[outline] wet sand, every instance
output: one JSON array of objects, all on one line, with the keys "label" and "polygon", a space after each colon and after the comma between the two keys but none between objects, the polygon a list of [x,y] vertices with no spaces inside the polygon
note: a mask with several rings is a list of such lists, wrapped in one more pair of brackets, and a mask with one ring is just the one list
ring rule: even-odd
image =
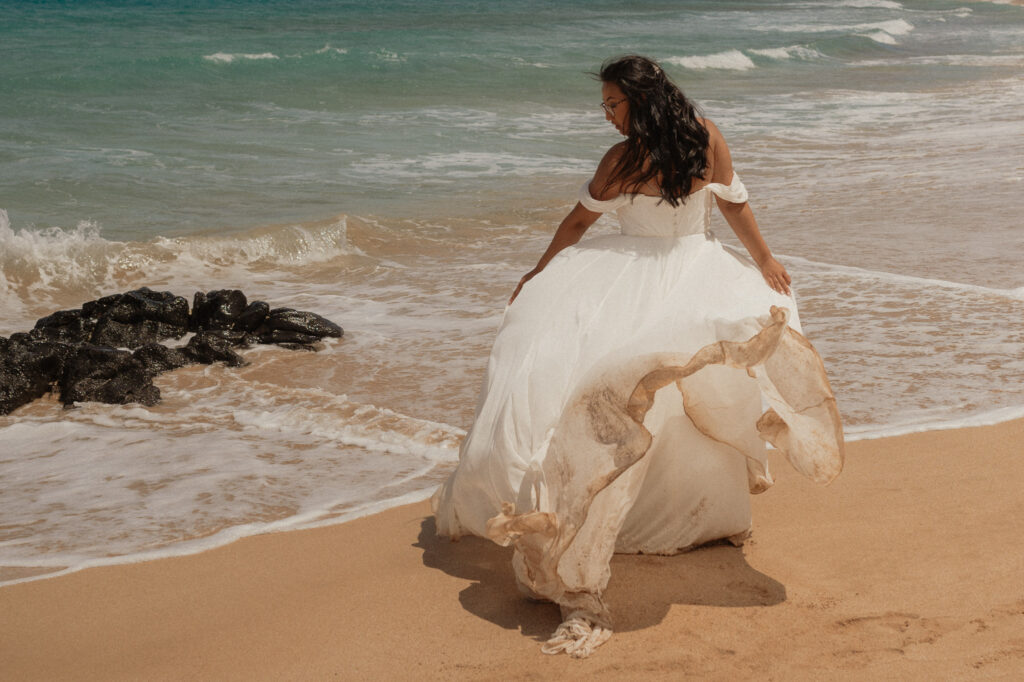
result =
[{"label": "wet sand", "polygon": [[1019,679],[1024,659],[1024,419],[995,426],[925,433],[849,444],[846,471],[825,489],[802,479],[783,462],[773,461],[778,484],[754,500],[755,535],[743,548],[712,546],[674,557],[616,556],[608,594],[618,631],[593,657],[582,661],[541,655],[539,645],[559,623],[556,607],[522,600],[513,584],[508,550],[472,537],[455,544],[436,537],[426,501],[337,526],[253,537],[199,555],[97,569],[0,589],[0,678],[18,680],[218,679],[225,680],[428,679],[819,679],[848,680]]}]

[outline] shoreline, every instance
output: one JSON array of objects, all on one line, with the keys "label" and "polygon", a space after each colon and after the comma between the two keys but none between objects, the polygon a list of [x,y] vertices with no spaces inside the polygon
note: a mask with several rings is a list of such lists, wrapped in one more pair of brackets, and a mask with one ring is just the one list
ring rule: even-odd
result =
[{"label": "shoreline", "polygon": [[[75,566],[63,566],[51,571],[34,570],[55,567],[54,563],[43,562],[30,566],[18,566],[0,567],[0,590],[16,585],[66,576],[88,569],[128,565],[191,556],[215,550],[243,539],[265,535],[333,527],[384,512],[399,506],[414,504],[430,498],[436,486],[408,492],[394,498],[361,504],[342,514],[309,522],[292,520],[321,516],[327,512],[311,510],[298,515],[270,522],[254,522],[227,527],[210,536],[189,539],[150,551],[126,555],[92,559]],[[1024,419],[1024,405],[990,409],[965,418],[941,420],[933,422],[911,422],[879,427],[873,427],[847,434],[846,443],[878,440],[910,435],[999,425]],[[23,577],[1,579],[5,572],[9,574],[22,573]]]},{"label": "shoreline", "polygon": [[1024,662],[1024,599],[1024,503],[1017,492],[1024,475],[1024,419],[994,425],[850,442],[845,472],[829,487],[814,486],[773,456],[777,486],[754,499],[754,537],[742,548],[716,545],[673,557],[616,555],[607,596],[616,620],[617,634],[592,657],[583,661],[541,655],[539,645],[559,623],[557,608],[520,599],[513,582],[508,549],[474,537],[453,543],[435,537],[427,502],[401,506],[344,523],[315,529],[251,536],[201,554],[83,570],[67,575],[0,588],[0,668],[16,679],[478,679],[499,676],[513,679],[580,678],[604,674],[620,677],[732,679],[752,677],[858,679],[967,679],[1011,677]]}]

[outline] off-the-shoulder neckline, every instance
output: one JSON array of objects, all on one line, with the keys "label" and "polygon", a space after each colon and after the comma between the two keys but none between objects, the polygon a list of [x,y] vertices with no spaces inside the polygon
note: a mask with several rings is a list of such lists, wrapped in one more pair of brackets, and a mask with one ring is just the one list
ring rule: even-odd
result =
[{"label": "off-the-shoulder neckline", "polygon": [[[595,198],[589,191],[589,182],[588,180],[587,193],[591,200],[600,203],[605,203],[612,202],[624,197],[630,199],[634,199],[638,197],[642,197],[661,200],[664,198],[659,195],[649,195],[641,193],[625,193],[617,195],[613,198],[604,200]],[[707,189],[712,185],[720,185],[724,187],[729,187],[720,183],[708,183],[699,189],[687,195],[687,199]]]},{"label": "off-the-shoulder neckline", "polygon": [[[587,194],[591,200],[600,203],[605,203],[612,202],[624,197],[633,200],[637,197],[645,197],[660,200],[664,198],[659,195],[651,195],[640,193],[628,193],[620,194],[610,199],[597,199],[589,192],[589,179],[585,185]],[[687,195],[687,199],[709,188],[713,185],[725,188],[729,188],[738,177],[734,170],[732,181],[728,184],[722,183],[709,182],[699,189]]]}]

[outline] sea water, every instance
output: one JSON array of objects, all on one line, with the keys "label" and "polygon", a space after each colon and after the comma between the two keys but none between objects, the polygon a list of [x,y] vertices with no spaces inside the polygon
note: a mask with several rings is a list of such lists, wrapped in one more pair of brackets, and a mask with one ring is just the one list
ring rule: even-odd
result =
[{"label": "sea water", "polygon": [[[0,2],[0,336],[29,329],[38,317],[108,294],[143,286],[191,297],[196,290],[242,288],[251,298],[317,312],[345,326],[346,335],[315,354],[262,346],[243,351],[248,367],[192,366],[156,378],[164,400],[157,406],[84,404],[65,410],[50,396],[0,418],[0,583],[31,579],[94,565],[197,551],[252,533],[333,523],[428,494],[451,470],[472,415],[491,341],[510,291],[538,257],[605,149],[620,139],[601,113],[599,85],[590,75],[607,57],[632,52],[653,56],[723,130],[767,240],[793,275],[806,332],[824,357],[850,438],[998,421],[1024,415],[1024,225],[1024,8],[1001,3],[874,0],[735,2],[476,1],[472,0],[83,2]],[[591,228],[596,234],[617,229],[610,215]],[[729,228],[717,218],[716,234],[729,240]]]}]

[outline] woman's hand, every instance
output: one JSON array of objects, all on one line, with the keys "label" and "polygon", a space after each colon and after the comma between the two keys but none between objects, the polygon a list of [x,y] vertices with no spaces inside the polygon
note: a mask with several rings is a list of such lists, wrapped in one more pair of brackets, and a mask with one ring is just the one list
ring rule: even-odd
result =
[{"label": "woman's hand", "polygon": [[522,277],[510,298],[508,302],[509,306],[519,294],[526,282],[527,282],[541,271],[535,268]]},{"label": "woman's hand", "polygon": [[790,295],[790,290],[791,278],[784,266],[773,257],[769,257],[760,267],[761,272],[765,280],[771,288],[780,293]]}]

